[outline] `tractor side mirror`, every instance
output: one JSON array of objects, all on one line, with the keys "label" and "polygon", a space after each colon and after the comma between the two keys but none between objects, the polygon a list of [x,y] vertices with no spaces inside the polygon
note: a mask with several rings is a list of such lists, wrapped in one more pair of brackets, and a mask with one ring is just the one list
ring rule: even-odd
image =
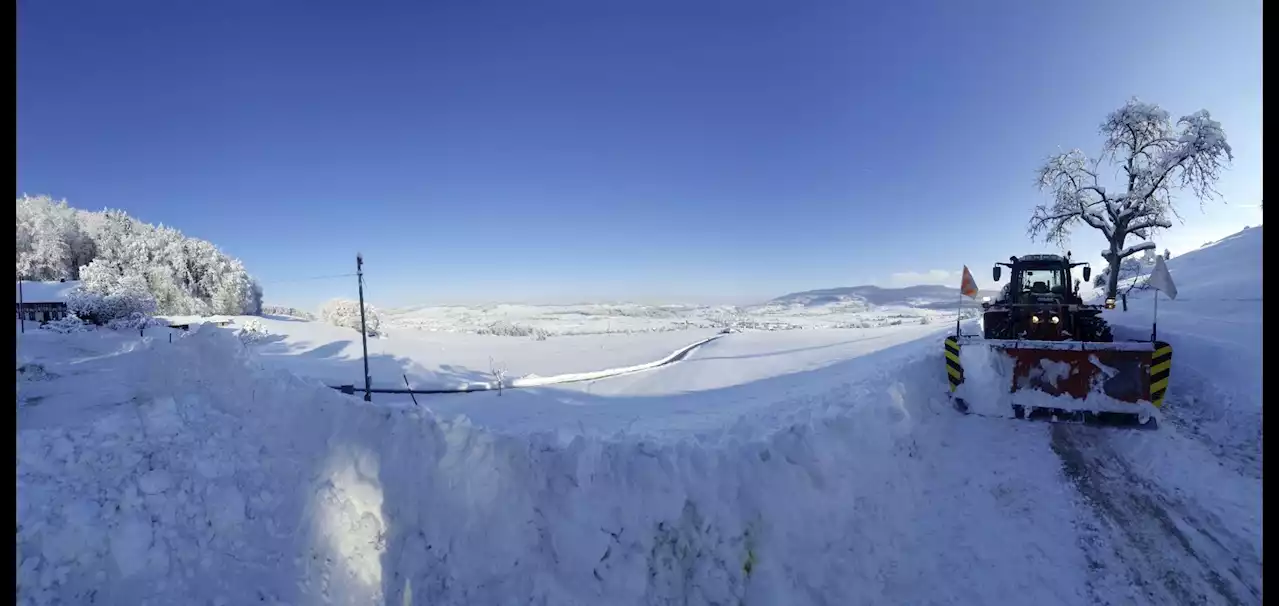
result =
[{"label": "tractor side mirror", "polygon": [[1091,267],[1087,265],[1083,267],[1083,278],[1085,282],[1089,282],[1091,275]]},{"label": "tractor side mirror", "polygon": [[999,281],[1001,277],[1001,267],[998,265],[994,266],[992,271],[993,281]]}]

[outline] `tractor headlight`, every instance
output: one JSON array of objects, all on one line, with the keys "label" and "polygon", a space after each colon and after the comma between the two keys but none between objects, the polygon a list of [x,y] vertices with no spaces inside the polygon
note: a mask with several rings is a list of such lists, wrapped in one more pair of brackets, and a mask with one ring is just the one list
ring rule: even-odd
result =
[{"label": "tractor headlight", "polygon": [[1105,300],[1105,309],[1114,309],[1116,305],[1116,302],[1114,298],[1109,298]]},{"label": "tractor headlight", "polygon": [[1058,316],[1054,315],[1055,316],[1051,316],[1050,321],[1053,324],[1057,324],[1061,321],[1060,320]]},{"label": "tractor headlight", "polygon": [[1031,319],[1032,323],[1034,324],[1038,324],[1042,321],[1038,315],[1033,315]]},{"label": "tractor headlight", "polygon": [[982,298],[982,302],[985,303],[989,303],[991,300],[990,296],[985,296],[983,297]]}]

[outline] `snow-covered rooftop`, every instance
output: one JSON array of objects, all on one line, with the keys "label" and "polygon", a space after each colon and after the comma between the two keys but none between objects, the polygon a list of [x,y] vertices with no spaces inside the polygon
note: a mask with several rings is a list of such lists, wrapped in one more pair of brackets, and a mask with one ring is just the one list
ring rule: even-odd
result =
[{"label": "snow-covered rooftop", "polygon": [[15,289],[15,302],[37,303],[66,302],[68,294],[82,283],[78,281],[54,282],[31,281],[20,281],[21,292]]}]

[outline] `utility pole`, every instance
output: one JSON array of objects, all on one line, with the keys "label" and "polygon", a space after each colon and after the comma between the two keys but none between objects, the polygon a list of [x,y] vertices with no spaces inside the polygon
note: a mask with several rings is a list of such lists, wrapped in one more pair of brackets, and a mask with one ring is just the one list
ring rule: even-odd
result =
[{"label": "utility pole", "polygon": [[359,252],[357,255],[357,269],[361,327],[363,363],[365,391],[364,400],[367,402],[371,401],[371,378],[369,372],[367,346],[367,333],[365,324],[366,320],[365,307],[363,295],[362,256]]},{"label": "utility pole", "polygon": [[18,286],[18,311],[21,327],[20,332],[25,335],[25,312],[23,308],[23,284],[20,276],[19,275]]}]

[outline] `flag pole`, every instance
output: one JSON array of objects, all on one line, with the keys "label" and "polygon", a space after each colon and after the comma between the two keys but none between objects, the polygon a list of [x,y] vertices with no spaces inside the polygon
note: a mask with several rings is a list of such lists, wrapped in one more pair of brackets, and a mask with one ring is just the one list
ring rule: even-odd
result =
[{"label": "flag pole", "polygon": [[1153,320],[1151,338],[1152,343],[1155,343],[1157,336],[1158,299],[1160,291],[1158,290],[1154,290],[1153,295]]},{"label": "flag pole", "polygon": [[957,312],[956,329],[956,336],[957,342],[961,335],[961,312],[963,304],[964,293],[962,287],[958,300]]}]

